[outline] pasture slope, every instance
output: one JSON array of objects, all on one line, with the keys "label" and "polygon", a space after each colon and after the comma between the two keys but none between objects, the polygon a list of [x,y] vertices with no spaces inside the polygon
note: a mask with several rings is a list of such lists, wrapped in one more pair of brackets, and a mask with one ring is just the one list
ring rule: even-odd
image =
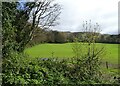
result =
[{"label": "pasture slope", "polygon": [[[45,58],[43,57],[48,58],[52,57],[65,58],[70,58],[74,57],[74,54],[72,48],[73,44],[72,46],[73,43],[56,44],[51,44],[45,43],[47,44],[41,44],[34,46],[30,48],[26,48],[26,49],[27,50],[23,51],[32,57],[40,57]],[[102,61],[108,61],[109,63],[118,64],[118,45],[120,45],[120,44],[109,44],[97,43],[98,48],[99,47],[103,46],[101,47],[105,47],[105,49],[104,53],[105,53],[102,59],[104,60]]]}]

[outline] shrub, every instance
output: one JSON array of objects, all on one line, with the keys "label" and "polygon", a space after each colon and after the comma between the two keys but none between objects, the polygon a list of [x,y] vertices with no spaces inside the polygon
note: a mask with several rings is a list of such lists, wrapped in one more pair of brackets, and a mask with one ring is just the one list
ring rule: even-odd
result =
[{"label": "shrub", "polygon": [[74,85],[79,84],[92,84],[107,83],[103,81],[104,79],[100,76],[102,75],[100,71],[98,66],[96,66],[96,62],[98,61],[91,62],[92,68],[90,69],[88,64],[87,62],[89,58],[85,56],[84,59],[76,58],[71,59],[69,60],[65,59],[49,58],[36,58],[30,59],[29,56],[26,55],[22,53],[12,52],[9,57],[9,58],[3,60],[3,72],[3,86],[8,86],[26,85],[30,84],[31,85],[36,85],[34,84],[43,85],[52,85],[52,86],[60,84],[70,84]]},{"label": "shrub", "polygon": [[[56,85],[54,84],[80,84],[84,82],[84,81],[88,81],[89,79],[94,81],[95,82],[97,83],[100,82],[95,79],[97,78],[92,78],[93,76],[89,75],[87,67],[84,63],[85,62],[80,61],[80,59],[74,59],[74,61],[70,60],[62,60],[54,58],[46,59],[38,59],[40,58],[35,59],[31,59],[26,55],[22,54],[18,54],[15,52],[10,54],[12,55],[8,58],[10,59],[4,59],[3,66],[3,85],[15,85],[15,86],[19,84],[23,85],[28,84],[40,84],[45,85],[52,84]],[[88,78],[88,77],[92,77],[90,78],[92,79]],[[90,81],[89,82],[90,84]]]}]

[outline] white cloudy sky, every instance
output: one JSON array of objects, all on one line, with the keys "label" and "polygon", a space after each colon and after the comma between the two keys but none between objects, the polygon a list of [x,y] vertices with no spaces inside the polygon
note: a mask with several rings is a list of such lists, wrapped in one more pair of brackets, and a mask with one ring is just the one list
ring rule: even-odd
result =
[{"label": "white cloudy sky", "polygon": [[102,31],[100,32],[102,33],[117,34],[118,32],[118,1],[120,0],[57,0],[57,1],[60,5],[61,3],[62,9],[63,7],[62,12],[60,16],[60,21],[59,19],[60,24],[54,28],[54,30],[65,31],[70,31],[72,32],[81,31],[82,25],[84,20],[85,21],[89,21],[91,19],[93,23],[93,24],[97,22],[98,22],[100,26]]}]

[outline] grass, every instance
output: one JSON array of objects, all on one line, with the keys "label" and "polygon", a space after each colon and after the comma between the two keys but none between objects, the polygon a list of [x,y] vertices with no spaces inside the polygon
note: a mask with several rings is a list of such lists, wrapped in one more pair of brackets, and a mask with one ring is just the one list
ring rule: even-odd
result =
[{"label": "grass", "polygon": [[[43,57],[47,58],[52,57],[67,58],[70,58],[74,56],[74,54],[72,48],[72,43],[65,43],[63,44],[40,44],[30,48],[27,48],[25,51],[25,53],[29,54],[31,57]],[[103,60],[106,61],[110,62],[111,63],[118,64],[118,45],[120,44],[107,44],[97,43],[97,45],[98,47],[103,46],[105,47],[105,55],[103,56]]]},{"label": "grass", "polygon": [[72,49],[72,47],[70,43],[67,43],[63,44],[40,44],[35,46],[31,48],[28,48],[24,51],[27,53],[31,56],[34,57],[73,57],[74,55]]},{"label": "grass", "polygon": [[106,53],[105,60],[110,61],[112,63],[116,63],[117,65],[118,61],[118,47],[120,44],[105,44],[106,49]]}]

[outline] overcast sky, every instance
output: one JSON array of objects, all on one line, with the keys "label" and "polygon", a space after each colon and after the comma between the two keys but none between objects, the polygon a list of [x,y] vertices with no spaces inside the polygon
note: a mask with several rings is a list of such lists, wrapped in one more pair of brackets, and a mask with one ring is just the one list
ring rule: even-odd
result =
[{"label": "overcast sky", "polygon": [[89,21],[91,19],[94,25],[97,22],[100,26],[102,31],[100,32],[106,34],[106,33],[113,34],[117,34],[118,32],[118,1],[120,0],[57,0],[58,3],[61,4],[62,8],[62,13],[61,13],[59,22],[60,24],[58,26],[54,27],[54,30],[65,31],[69,31],[74,32],[81,31],[82,27],[83,21]]}]

